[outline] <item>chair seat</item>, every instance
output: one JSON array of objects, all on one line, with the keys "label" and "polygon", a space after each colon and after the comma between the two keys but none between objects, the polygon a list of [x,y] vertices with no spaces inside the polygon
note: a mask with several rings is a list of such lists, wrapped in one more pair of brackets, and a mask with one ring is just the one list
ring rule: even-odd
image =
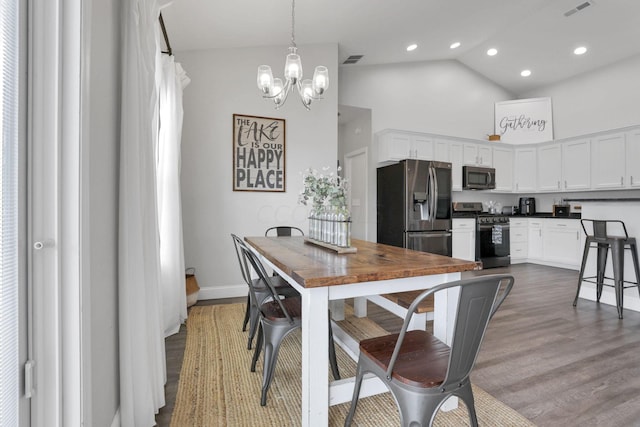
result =
[{"label": "chair seat", "polygon": [[[447,345],[426,331],[414,330],[406,333],[395,367],[393,374],[394,379],[409,385],[425,388],[437,387],[443,383],[447,372],[450,349]],[[386,371],[390,362],[399,334],[390,335],[364,340],[360,342],[360,351],[363,352],[381,368]],[[417,359],[421,363],[416,363]]]},{"label": "chair seat", "polygon": [[286,316],[282,309],[282,306],[286,309],[292,319],[300,319],[302,314],[301,303],[301,299],[298,297],[288,297],[290,298],[281,299],[282,305],[279,304],[275,301],[269,301],[262,304],[260,308],[262,312],[263,317],[271,321],[286,320]]}]

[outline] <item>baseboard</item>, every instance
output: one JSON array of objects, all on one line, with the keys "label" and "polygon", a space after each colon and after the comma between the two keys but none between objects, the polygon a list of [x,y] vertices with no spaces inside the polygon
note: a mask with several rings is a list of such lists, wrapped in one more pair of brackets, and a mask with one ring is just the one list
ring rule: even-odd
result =
[{"label": "baseboard", "polygon": [[201,287],[198,296],[198,300],[220,299],[225,298],[246,297],[248,290],[247,285],[230,285],[232,286],[209,287]]},{"label": "baseboard", "polygon": [[[632,287],[625,290],[623,302],[624,309],[628,309],[634,311],[640,311],[640,299],[636,288]],[[596,301],[596,293],[595,284],[588,282],[583,282],[580,291],[579,297],[591,301]],[[600,302],[607,305],[616,306],[616,298],[614,289],[608,286],[605,286],[602,292]]]},{"label": "baseboard", "polygon": [[120,413],[120,409],[119,406],[115,414],[110,427],[119,427],[121,426]]}]

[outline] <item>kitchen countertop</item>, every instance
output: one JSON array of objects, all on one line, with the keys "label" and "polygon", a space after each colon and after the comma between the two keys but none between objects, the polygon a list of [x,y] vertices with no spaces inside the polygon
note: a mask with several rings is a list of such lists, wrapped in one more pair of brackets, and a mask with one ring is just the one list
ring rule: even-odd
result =
[{"label": "kitchen countertop", "polygon": [[[550,212],[540,212],[533,215],[523,215],[517,214],[513,215],[499,214],[495,214],[497,215],[506,216],[512,218],[543,218],[566,219],[581,219],[581,213],[571,213],[567,216],[555,216]],[[474,218],[478,215],[467,213],[453,213],[452,217],[453,219],[466,218]],[[488,213],[484,212],[480,215],[488,215]]]},{"label": "kitchen countertop", "polygon": [[573,199],[562,199],[566,202],[640,202],[640,198],[628,197],[630,198],[595,198]]}]

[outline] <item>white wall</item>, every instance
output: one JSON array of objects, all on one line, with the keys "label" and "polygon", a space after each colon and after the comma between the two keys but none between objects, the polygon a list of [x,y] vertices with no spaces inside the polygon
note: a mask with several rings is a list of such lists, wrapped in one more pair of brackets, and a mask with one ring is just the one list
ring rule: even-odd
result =
[{"label": "white wall", "polygon": [[481,139],[486,139],[486,135],[493,133],[494,121],[494,103],[515,98],[511,94],[502,88],[456,61],[431,61],[369,66],[341,66],[339,104],[372,109],[373,133],[389,128]]},{"label": "white wall", "polygon": [[100,426],[111,426],[119,404],[118,285],[118,190],[121,71],[120,64],[120,4],[120,0],[93,1],[91,7],[84,10],[92,13],[84,18],[89,37],[85,47],[86,62],[83,72],[84,97],[83,124],[87,127],[82,139],[84,157],[88,164],[82,164],[83,229],[86,233],[83,237],[83,253],[88,261],[83,267],[83,349],[85,353],[83,379],[84,392],[83,413],[85,425]]},{"label": "white wall", "polygon": [[[256,85],[257,66],[261,64],[271,64],[275,77],[281,76],[287,52],[287,47],[273,47],[188,51],[174,53],[192,80],[184,94],[184,119],[182,149],[182,186],[185,258],[186,266],[196,268],[196,276],[201,288],[200,298],[213,298],[246,295],[247,289],[242,280],[230,233],[234,233],[240,236],[263,235],[266,228],[276,225],[295,225],[307,230],[307,208],[297,203],[298,195],[302,188],[302,172],[309,167],[320,169],[327,165],[335,171],[337,156],[337,67],[338,50],[335,44],[298,46],[306,76],[310,78],[316,65],[326,65],[330,72],[330,86],[324,100],[313,103],[311,111],[306,111],[294,92],[281,110],[274,110],[273,103],[262,99]],[[286,119],[286,193],[232,192],[232,117],[233,113]]]},{"label": "white wall", "polygon": [[560,139],[607,130],[640,124],[640,55],[639,55],[592,72],[583,74],[556,84],[524,94],[519,98],[552,97],[554,139]]}]

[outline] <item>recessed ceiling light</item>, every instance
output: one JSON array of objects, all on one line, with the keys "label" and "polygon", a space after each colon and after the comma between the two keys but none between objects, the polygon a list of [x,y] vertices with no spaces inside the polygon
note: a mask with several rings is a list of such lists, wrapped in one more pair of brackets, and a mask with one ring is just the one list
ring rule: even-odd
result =
[{"label": "recessed ceiling light", "polygon": [[579,46],[581,47],[577,47],[574,51],[574,54],[577,55],[581,55],[587,52],[587,48],[583,46]]},{"label": "recessed ceiling light", "polygon": [[520,75],[523,77],[527,77],[531,75],[531,70],[526,69],[526,70],[521,71]]},{"label": "recessed ceiling light", "polygon": [[454,42],[454,43],[450,45],[450,49],[454,49],[458,48],[461,44],[460,42]]},{"label": "recessed ceiling light", "polygon": [[493,48],[491,48],[487,51],[487,55],[491,56],[495,56],[498,52],[497,49]]},{"label": "recessed ceiling light", "polygon": [[412,51],[416,49],[417,48],[417,44],[412,44],[408,46],[407,46],[406,50],[408,51]]}]

